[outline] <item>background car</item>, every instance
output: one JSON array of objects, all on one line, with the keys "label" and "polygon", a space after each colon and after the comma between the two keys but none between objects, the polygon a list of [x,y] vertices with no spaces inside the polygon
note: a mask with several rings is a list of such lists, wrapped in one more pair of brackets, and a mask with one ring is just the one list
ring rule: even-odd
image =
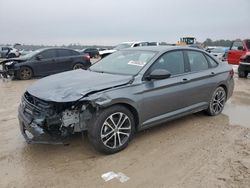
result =
[{"label": "background car", "polygon": [[98,58],[99,56],[99,50],[96,48],[85,48],[87,49],[83,49],[81,52],[81,53],[86,54],[87,54],[91,57],[89,58]]},{"label": "background car", "polygon": [[210,53],[212,49],[216,48],[216,46],[207,46],[206,48],[205,46],[205,51],[209,53]]},{"label": "background car", "polygon": [[[83,70],[71,71],[55,75],[41,79],[28,88],[22,99],[22,104],[19,108],[19,117],[21,132],[28,143],[50,143],[54,141],[59,142],[76,132],[88,131],[89,140],[98,151],[111,154],[120,151],[126,147],[136,131],[140,131],[173,119],[204,110],[208,115],[213,116],[217,115],[221,113],[227,100],[231,97],[234,88],[233,71],[231,66],[225,63],[221,63],[212,56],[204,51],[193,48],[167,47],[149,47],[127,48],[116,52],[94,64],[87,71]],[[41,104],[45,108],[38,108]],[[30,113],[37,109],[36,113]],[[49,114],[53,114],[53,119]],[[32,118],[32,124],[29,123]]]},{"label": "background car", "polygon": [[3,46],[1,47],[0,48],[0,58],[10,58],[19,57],[21,55],[18,49],[17,49],[13,47]]},{"label": "background car", "polygon": [[29,79],[36,76],[45,76],[57,73],[80,68],[87,69],[91,64],[90,60],[88,56],[82,55],[78,52],[70,49],[60,48],[46,48],[31,52],[26,55],[16,58],[9,59],[1,62],[3,65],[3,69],[7,75],[13,76],[19,79],[24,80]]},{"label": "background car", "polygon": [[213,48],[210,52],[210,54],[211,54],[215,57],[221,61],[223,61],[225,56],[225,54],[228,49],[229,48],[223,47],[217,47]]},{"label": "background car", "polygon": [[119,50],[121,50],[127,48],[131,48],[145,46],[156,46],[160,44],[157,42],[148,42],[142,41],[138,41],[136,42],[124,42],[115,46],[113,49],[103,50],[99,52],[99,53],[102,58],[107,56],[108,55],[109,55]]},{"label": "background car", "polygon": [[246,55],[246,53],[250,51],[250,39],[248,39],[241,41],[242,40],[237,40],[233,42],[228,52],[227,59],[228,59],[228,63],[230,64],[234,64],[239,65],[240,61],[240,58],[245,55]]},{"label": "background car", "polygon": [[250,72],[250,52],[248,52],[243,56],[241,57],[238,69],[238,76],[241,78],[246,78]]}]

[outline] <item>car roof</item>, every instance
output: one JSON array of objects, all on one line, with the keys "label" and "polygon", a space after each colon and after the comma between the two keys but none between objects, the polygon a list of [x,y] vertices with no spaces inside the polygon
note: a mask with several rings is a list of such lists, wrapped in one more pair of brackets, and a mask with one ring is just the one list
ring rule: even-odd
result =
[{"label": "car roof", "polygon": [[68,48],[58,47],[48,47],[44,48],[36,49],[41,51],[48,50],[52,50],[50,49],[54,50],[61,49],[67,50],[71,50],[76,51],[76,50]]},{"label": "car roof", "polygon": [[185,50],[193,50],[200,51],[204,52],[204,50],[196,49],[198,48],[188,47],[172,46],[145,46],[141,47],[137,47],[131,48],[121,49],[123,50],[138,51],[136,50],[148,51],[163,52],[167,51],[180,49]]}]

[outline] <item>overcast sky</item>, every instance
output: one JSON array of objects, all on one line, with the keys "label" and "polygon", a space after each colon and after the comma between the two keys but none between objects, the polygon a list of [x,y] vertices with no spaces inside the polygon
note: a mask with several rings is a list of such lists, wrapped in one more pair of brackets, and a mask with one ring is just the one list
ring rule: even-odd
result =
[{"label": "overcast sky", "polygon": [[157,41],[176,42],[182,36],[188,35],[196,37],[198,41],[203,41],[207,38],[218,39],[223,39],[250,38],[250,0],[0,0],[0,43],[16,43],[16,42],[28,44],[57,44],[57,45],[74,43],[87,44],[102,44],[113,45],[125,41],[139,41],[143,40],[150,41]]}]

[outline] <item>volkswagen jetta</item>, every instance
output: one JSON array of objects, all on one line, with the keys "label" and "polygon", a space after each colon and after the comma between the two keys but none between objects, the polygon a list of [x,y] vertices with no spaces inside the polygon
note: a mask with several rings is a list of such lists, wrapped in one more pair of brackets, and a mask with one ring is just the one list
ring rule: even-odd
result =
[{"label": "volkswagen jetta", "polygon": [[122,50],[116,52],[94,64],[87,70],[78,70],[65,72],[44,78],[38,81],[28,88],[24,94],[19,109],[19,117],[21,132],[28,143],[61,143],[69,136],[77,132],[88,131],[88,136],[90,141],[97,150],[106,153],[115,153],[125,148],[136,132],[182,116],[204,110],[209,115],[214,116],[221,113],[226,101],[232,94],[234,86],[233,73],[231,66],[224,63],[220,63],[213,57],[204,51],[197,49],[185,47],[141,47]]}]

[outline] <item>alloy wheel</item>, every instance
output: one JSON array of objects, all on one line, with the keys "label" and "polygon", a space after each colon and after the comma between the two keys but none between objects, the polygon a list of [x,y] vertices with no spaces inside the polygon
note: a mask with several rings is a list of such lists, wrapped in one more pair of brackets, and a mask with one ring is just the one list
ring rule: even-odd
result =
[{"label": "alloy wheel", "polygon": [[25,67],[25,68],[22,69],[20,73],[21,78],[24,79],[30,79],[32,75],[32,73],[30,69]]},{"label": "alloy wheel", "polygon": [[121,112],[117,112],[110,115],[104,122],[101,129],[101,139],[103,143],[106,147],[114,149],[123,146],[129,139],[131,132],[131,122],[128,116],[125,114]]},{"label": "alloy wheel", "polygon": [[226,98],[226,94],[224,89],[221,89],[217,90],[214,96],[212,103],[212,109],[216,115],[217,114],[218,114],[223,110]]}]

